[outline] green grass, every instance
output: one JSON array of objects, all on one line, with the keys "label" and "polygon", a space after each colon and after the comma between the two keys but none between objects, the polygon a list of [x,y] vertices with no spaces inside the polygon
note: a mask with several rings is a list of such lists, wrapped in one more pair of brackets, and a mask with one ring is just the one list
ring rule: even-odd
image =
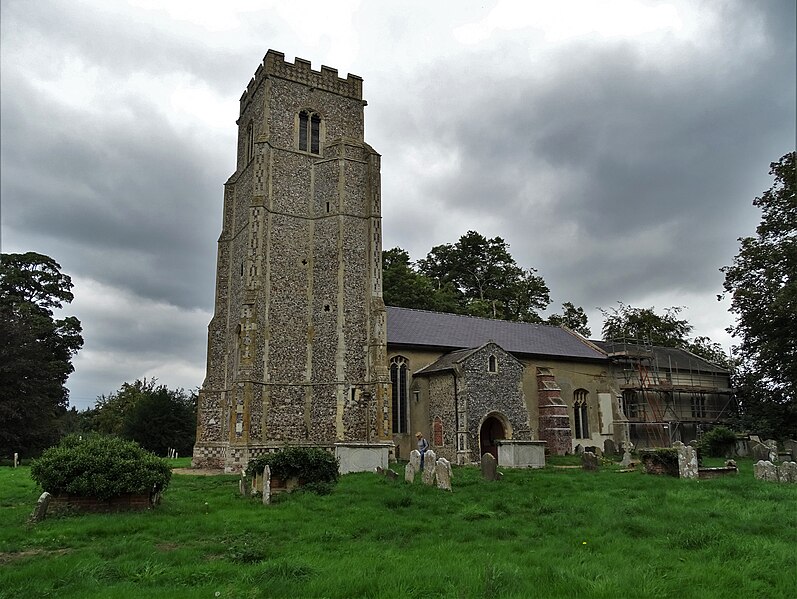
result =
[{"label": "green grass", "polygon": [[755,481],[750,460],[741,460],[739,476],[708,481],[691,481],[604,469],[593,474],[579,469],[507,470],[501,482],[485,483],[475,468],[454,468],[454,493],[365,474],[344,475],[331,495],[292,494],[269,506],[239,496],[236,476],[207,477],[175,475],[160,507],[150,512],[51,518],[31,527],[26,522],[39,494],[26,468],[0,469],[0,598],[38,597],[399,597],[404,598],[463,597],[640,597],[663,598],[766,596],[772,598],[797,596],[797,486]]}]

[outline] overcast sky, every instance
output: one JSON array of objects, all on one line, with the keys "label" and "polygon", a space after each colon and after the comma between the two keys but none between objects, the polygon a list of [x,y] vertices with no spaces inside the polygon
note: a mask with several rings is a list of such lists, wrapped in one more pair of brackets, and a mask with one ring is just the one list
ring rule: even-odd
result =
[{"label": "overcast sky", "polygon": [[54,257],[74,282],[75,300],[66,311],[83,321],[85,343],[68,383],[73,405],[83,408],[135,378],[155,377],[170,387],[196,388],[204,379],[207,325],[213,312],[216,241],[221,230],[222,185],[234,170],[238,100],[268,48],[310,60],[317,71],[322,64],[364,77],[367,140],[382,156],[383,248],[402,247],[417,261],[434,245],[454,242],[469,229],[506,239],[519,265],[538,269],[552,291],[552,313],[568,300],[587,309],[594,337],[600,336],[600,308],[622,302],[641,307],[683,306],[697,333],[730,346],[728,302],[717,302],[723,278],[719,268],[730,263],[738,248],[737,237],[753,234],[760,215],[751,200],[770,186],[769,163],[795,148],[795,0],[653,2],[628,0],[346,2],[149,0],[0,0],[0,115],[2,252],[36,251]]}]

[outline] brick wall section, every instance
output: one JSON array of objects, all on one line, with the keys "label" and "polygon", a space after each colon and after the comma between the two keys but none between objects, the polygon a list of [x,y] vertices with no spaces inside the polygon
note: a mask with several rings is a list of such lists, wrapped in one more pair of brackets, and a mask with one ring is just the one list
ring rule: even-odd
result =
[{"label": "brick wall section", "polygon": [[149,510],[153,505],[149,494],[126,494],[106,500],[102,500],[95,498],[70,495],[53,496],[47,513],[55,513],[67,511],[94,512],[98,513],[122,511]]},{"label": "brick wall section", "polygon": [[562,401],[561,391],[550,368],[537,368],[539,427],[539,439],[547,442],[547,450],[554,455],[564,455],[571,452],[572,444],[572,433],[567,405]]}]

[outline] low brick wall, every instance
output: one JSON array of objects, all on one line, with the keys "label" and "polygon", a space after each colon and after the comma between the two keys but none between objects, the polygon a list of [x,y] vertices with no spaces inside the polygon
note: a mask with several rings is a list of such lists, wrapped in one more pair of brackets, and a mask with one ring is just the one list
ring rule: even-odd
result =
[{"label": "low brick wall", "polygon": [[108,500],[103,500],[95,498],[71,495],[61,495],[53,496],[48,509],[48,513],[55,513],[69,511],[73,511],[93,513],[104,513],[122,511],[136,511],[149,509],[155,505],[150,495],[146,494],[127,494],[115,497]]},{"label": "low brick wall", "polygon": [[698,469],[699,479],[708,479],[719,478],[725,476],[738,474],[738,468],[733,466],[727,467],[701,468]]}]

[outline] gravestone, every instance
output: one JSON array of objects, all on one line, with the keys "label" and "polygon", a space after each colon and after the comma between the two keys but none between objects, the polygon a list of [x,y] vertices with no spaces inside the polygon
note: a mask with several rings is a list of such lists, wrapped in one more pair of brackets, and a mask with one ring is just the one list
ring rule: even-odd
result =
[{"label": "gravestone", "polygon": [[381,466],[377,466],[375,469],[375,473],[378,475],[383,475],[385,474],[383,469]]},{"label": "gravestone", "polygon": [[629,449],[625,449],[621,463],[622,468],[629,468],[632,462],[632,457],[630,452]]},{"label": "gravestone", "polygon": [[245,471],[241,470],[241,476],[239,482],[239,489],[242,496],[246,496],[249,495],[249,487],[248,480],[246,476]]},{"label": "gravestone", "polygon": [[578,455],[583,453],[584,452],[584,448],[583,447],[580,443],[575,446],[574,453]]},{"label": "gravestone", "polygon": [[759,460],[754,467],[755,475],[756,479],[774,482],[778,482],[778,476],[777,467],[771,462],[767,460]]},{"label": "gravestone", "polygon": [[47,511],[51,499],[51,495],[45,491],[40,496],[37,502],[37,504],[29,520],[34,523],[42,521],[46,516]]},{"label": "gravestone", "polygon": [[412,462],[408,462],[405,468],[405,481],[412,484],[414,481],[417,471],[415,467]]},{"label": "gravestone", "polygon": [[769,458],[769,447],[757,441],[751,440],[749,445],[750,447],[750,455],[757,461],[767,461]]},{"label": "gravestone", "polygon": [[435,470],[438,488],[444,490],[452,491],[451,482],[451,465],[449,461],[444,458],[441,458],[436,461]]},{"label": "gravestone", "polygon": [[768,439],[763,444],[769,448],[769,453],[768,460],[775,463],[778,457],[778,453],[777,442],[773,439]]},{"label": "gravestone", "polygon": [[262,503],[265,505],[270,504],[271,494],[271,473],[269,465],[265,465],[263,472]]},{"label": "gravestone", "polygon": [[410,452],[409,463],[414,466],[416,472],[420,470],[421,456],[419,451],[416,449]]},{"label": "gravestone", "polygon": [[672,444],[677,451],[678,457],[679,477],[689,479],[697,479],[699,476],[697,453],[693,447],[686,445],[678,441]]},{"label": "gravestone", "polygon": [[436,461],[437,460],[436,453],[431,449],[426,451],[424,457],[425,467],[422,473],[422,480],[425,485],[433,485],[435,481]]},{"label": "gravestone", "polygon": [[612,439],[606,439],[604,442],[604,454],[611,455],[615,455],[617,452],[617,447],[615,443]]},{"label": "gravestone", "polygon": [[582,455],[581,459],[582,469],[590,471],[597,471],[599,468],[599,462],[598,458],[595,453],[589,451],[585,451]]},{"label": "gravestone", "polygon": [[778,469],[778,478],[780,483],[797,483],[797,462],[793,461],[789,462],[785,460]]},{"label": "gravestone", "polygon": [[481,456],[481,472],[484,479],[488,481],[493,481],[500,480],[499,474],[497,471],[497,463],[492,454],[488,452]]},{"label": "gravestone", "polygon": [[790,454],[792,460],[797,461],[797,441],[792,439],[788,439],[784,441],[784,447],[786,451]]},{"label": "gravestone", "polygon": [[13,467],[16,468],[18,467],[19,461],[19,454],[16,452],[15,451],[13,458]]},{"label": "gravestone", "polygon": [[387,478],[391,480],[397,480],[398,478],[398,473],[395,471],[391,469],[387,469],[384,473],[386,478]]}]

